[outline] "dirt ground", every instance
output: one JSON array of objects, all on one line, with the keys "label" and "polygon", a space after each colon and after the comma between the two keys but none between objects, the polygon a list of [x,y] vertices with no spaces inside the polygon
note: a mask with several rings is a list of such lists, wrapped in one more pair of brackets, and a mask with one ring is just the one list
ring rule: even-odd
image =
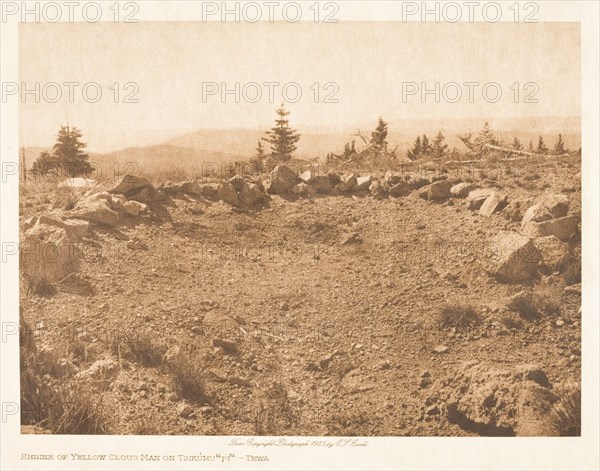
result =
[{"label": "dirt ground", "polygon": [[[424,200],[414,191],[408,197],[377,199],[367,195],[320,196],[289,199],[274,194],[265,208],[254,211],[239,210],[224,203],[183,195],[116,229],[98,227],[80,243],[83,255],[78,287],[61,287],[51,296],[33,295],[22,287],[20,303],[24,319],[31,327],[38,351],[55,352],[69,372],[62,380],[49,374],[43,379],[58,391],[62,382],[85,387],[107,424],[106,433],[123,434],[242,435],[447,436],[481,435],[487,432],[451,421],[444,394],[457,384],[457,365],[472,360],[506,369],[525,364],[539,365],[552,384],[581,381],[581,294],[568,289],[565,273],[544,274],[528,285],[502,284],[484,273],[485,245],[499,230],[519,231],[520,221],[511,221],[504,210],[488,218],[468,209],[464,199],[453,198],[438,204]],[[548,192],[568,194],[571,213],[581,214],[579,162],[536,167],[537,177],[505,175],[494,183],[512,202],[519,201],[522,213],[541,195]],[[523,289],[530,289],[557,303],[554,313],[531,319],[511,317],[505,300]],[[439,322],[440,308],[451,303],[473,305],[480,319],[467,328],[443,327]],[[22,197],[22,218],[51,209],[52,196],[44,203],[31,193]],[[145,344],[141,354],[125,346],[132,337]],[[188,363],[168,368],[169,359],[185,353]],[[107,366],[98,377],[89,368],[101,359]],[[186,375],[194,377],[191,386],[180,378]],[[580,254],[580,242],[573,243],[573,249]],[[479,177],[481,187],[490,183]]]}]

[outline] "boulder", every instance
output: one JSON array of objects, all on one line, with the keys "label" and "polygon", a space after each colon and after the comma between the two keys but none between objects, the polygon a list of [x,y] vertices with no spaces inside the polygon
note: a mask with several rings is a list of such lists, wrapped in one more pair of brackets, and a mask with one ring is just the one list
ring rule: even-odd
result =
[{"label": "boulder", "polygon": [[79,239],[87,234],[89,230],[89,222],[79,219],[73,219],[61,220],[58,216],[54,217],[51,215],[40,215],[34,216],[23,222],[21,229],[24,232],[39,224],[43,224],[64,229],[69,238],[74,241]]},{"label": "boulder", "polygon": [[569,207],[569,202],[566,195],[558,194],[547,194],[541,198],[538,202],[529,208],[524,214],[521,225],[524,226],[530,221],[537,222],[543,222],[549,220],[563,217],[567,215]]},{"label": "boulder", "polygon": [[402,180],[401,176],[395,174],[391,171],[387,171],[384,176],[384,180],[387,181],[390,185],[392,187],[396,185]]},{"label": "boulder", "polygon": [[370,186],[372,181],[372,178],[369,174],[368,176],[358,177],[357,179],[357,183],[356,190],[359,191],[368,190]]},{"label": "boulder", "polygon": [[140,195],[143,197],[147,197],[154,193],[155,190],[153,186],[146,178],[132,175],[126,175],[115,180],[115,181],[107,193],[116,194],[122,194],[130,200],[133,196]]},{"label": "boulder", "polygon": [[530,280],[535,277],[541,256],[538,250],[530,239],[516,233],[510,232],[501,232],[493,237],[486,249],[486,271],[501,282],[510,283],[516,283]]},{"label": "boulder", "polygon": [[381,199],[385,198],[387,196],[387,192],[384,187],[379,181],[376,180],[371,183],[369,190],[371,194],[374,198]]},{"label": "boulder", "polygon": [[240,175],[236,175],[229,179],[228,182],[232,184],[237,192],[241,192],[244,188],[246,184],[246,183],[245,179],[241,176]]},{"label": "boulder", "polygon": [[467,201],[467,205],[468,209],[475,210],[479,210],[485,201],[490,195],[494,190],[487,188],[483,189],[477,189],[472,191],[468,194],[466,199]]},{"label": "boulder", "polygon": [[311,181],[311,185],[317,193],[324,194],[330,194],[334,193],[334,189],[336,185],[336,182],[330,179],[329,176],[314,176]]},{"label": "boulder", "polygon": [[419,196],[425,199],[432,201],[439,201],[450,197],[450,191],[451,185],[449,181],[444,179],[445,180],[440,180],[423,187],[419,191]]},{"label": "boulder", "polygon": [[355,190],[358,184],[357,182],[357,178],[355,174],[349,174],[342,176],[342,183],[344,183],[349,190],[350,191],[351,191]]},{"label": "boulder", "polygon": [[221,185],[219,192],[219,196],[221,200],[230,205],[236,207],[240,205],[240,202],[235,188],[232,183],[226,182]]},{"label": "boulder", "polygon": [[221,185],[217,183],[209,183],[201,185],[200,194],[205,198],[212,201],[217,201],[220,197],[220,193]]},{"label": "boulder", "polygon": [[[184,192],[183,187],[187,184],[193,182],[183,182],[179,183],[165,182],[160,188],[166,195],[170,196],[174,196]],[[188,186],[188,191],[190,188]]]},{"label": "boulder", "polygon": [[68,236],[73,240],[76,240],[88,234],[90,225],[88,221],[83,220],[79,219],[68,219],[63,222],[64,226],[63,227],[66,231]]},{"label": "boulder", "polygon": [[342,181],[341,176],[337,173],[332,171],[327,174],[327,177],[335,184],[339,183]]},{"label": "boulder", "polygon": [[540,368],[534,365],[522,365],[509,370],[493,364],[470,361],[457,366],[451,382],[452,388],[448,391],[442,391],[441,398],[447,405],[447,415],[449,421],[484,436],[546,436],[554,434],[548,424],[548,418],[554,405],[559,398],[553,392],[546,375]]},{"label": "boulder", "polygon": [[429,179],[422,176],[418,176],[412,175],[414,176],[411,176],[408,182],[412,188],[416,190],[428,185],[432,183]]},{"label": "boulder", "polygon": [[285,165],[277,165],[270,174],[270,183],[267,191],[271,194],[285,194],[289,192],[294,185],[300,182],[300,179],[294,170]]},{"label": "boulder", "polygon": [[45,280],[49,282],[56,282],[77,271],[80,267],[79,256],[79,250],[63,228],[42,223],[34,226],[24,233],[20,246],[20,269],[22,273],[36,280]]},{"label": "boulder", "polygon": [[486,199],[479,210],[479,214],[485,217],[489,217],[495,212],[499,211],[505,207],[507,203],[507,196],[498,192],[493,191]]},{"label": "boulder", "polygon": [[311,183],[313,176],[314,176],[312,171],[311,170],[307,170],[298,176],[304,183]]},{"label": "boulder", "polygon": [[569,258],[569,251],[568,244],[564,243],[554,236],[548,236],[546,237],[539,237],[533,240],[533,242],[541,255],[541,261],[543,270],[546,274],[550,274],[555,271],[562,271],[568,262]]},{"label": "boulder", "polygon": [[127,201],[122,204],[123,210],[126,215],[133,216],[138,216],[140,212],[144,211],[148,208],[146,204],[135,201]]},{"label": "boulder", "polygon": [[409,183],[401,180],[389,189],[389,195],[396,198],[398,197],[407,196],[412,190],[412,189]]},{"label": "boulder", "polygon": [[473,183],[461,182],[451,187],[450,192],[452,197],[461,198],[466,198],[469,194],[469,193],[477,188],[477,185]]},{"label": "boulder", "polygon": [[522,228],[521,233],[526,236],[533,238],[539,237],[554,236],[563,241],[568,241],[577,232],[578,224],[578,218],[573,215],[554,219],[552,219],[541,222],[528,221]]},{"label": "boulder", "polygon": [[186,181],[182,183],[181,183],[180,187],[182,192],[187,194],[196,195],[201,195],[202,191],[202,188],[198,181]]},{"label": "boulder", "polygon": [[91,195],[90,197],[80,200],[69,214],[69,217],[79,219],[85,220],[91,223],[108,225],[109,226],[116,226],[119,222],[119,213],[111,209],[112,198],[106,199],[102,198],[98,195]]},{"label": "boulder", "polygon": [[291,190],[293,194],[301,196],[308,196],[313,195],[317,192],[311,186],[303,182],[296,184]]},{"label": "boulder", "polygon": [[256,184],[244,182],[241,190],[238,195],[239,199],[243,206],[249,207],[253,207],[262,204],[264,200],[263,194],[260,190]]}]

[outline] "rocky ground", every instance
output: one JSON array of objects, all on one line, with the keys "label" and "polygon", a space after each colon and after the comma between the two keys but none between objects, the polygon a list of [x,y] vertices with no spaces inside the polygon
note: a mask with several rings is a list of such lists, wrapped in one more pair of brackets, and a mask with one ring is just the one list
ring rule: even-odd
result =
[{"label": "rocky ground", "polygon": [[577,406],[581,364],[580,214],[580,163],[571,160],[524,169],[520,175],[477,174],[474,178],[457,177],[451,170],[437,175],[373,175],[367,186],[349,175],[287,176],[281,188],[273,184],[278,175],[245,186],[238,178],[219,186],[191,182],[134,188],[124,180],[117,185],[70,191],[67,203],[55,187],[43,201],[35,191],[22,195],[22,246],[31,251],[50,240],[76,254],[65,261],[61,252],[51,269],[22,258],[21,312],[30,330],[22,329],[23,431],[65,433],[271,435],[459,436],[464,435],[546,435],[573,433],[572,415]]}]

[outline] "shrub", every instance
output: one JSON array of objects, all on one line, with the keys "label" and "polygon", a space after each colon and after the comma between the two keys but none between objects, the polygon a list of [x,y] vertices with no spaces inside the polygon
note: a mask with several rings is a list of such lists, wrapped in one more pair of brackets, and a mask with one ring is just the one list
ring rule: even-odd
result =
[{"label": "shrub", "polygon": [[438,315],[438,322],[441,327],[449,327],[459,329],[463,329],[479,323],[482,319],[473,306],[462,303],[448,303],[442,307]]},{"label": "shrub", "polygon": [[206,382],[206,372],[200,365],[200,360],[198,356],[187,352],[181,352],[171,359],[167,364],[167,368],[169,372],[173,377],[175,385],[175,389],[178,396],[200,403],[207,403],[212,400],[212,396],[208,390]]},{"label": "shrub", "polygon": [[581,391],[580,386],[574,385],[569,385],[561,396],[559,401],[555,403],[549,417],[549,425],[552,435],[559,436],[581,436]]},{"label": "shrub", "polygon": [[128,328],[116,330],[112,332],[109,337],[108,342],[111,352],[116,356],[120,358],[131,358],[145,366],[150,367],[154,367],[159,366],[162,362],[167,349],[165,345],[158,343],[155,336],[148,332]]}]

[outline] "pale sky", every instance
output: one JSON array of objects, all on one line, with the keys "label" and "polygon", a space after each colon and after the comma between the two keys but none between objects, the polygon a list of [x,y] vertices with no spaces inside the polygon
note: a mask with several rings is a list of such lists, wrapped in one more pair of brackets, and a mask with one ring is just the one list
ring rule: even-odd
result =
[{"label": "pale sky", "polygon": [[[74,103],[68,104],[68,87],[61,86],[63,97],[58,103],[36,102],[32,94],[20,106],[21,137],[27,146],[52,144],[59,125],[64,124],[68,113],[70,123],[82,129],[91,151],[106,151],[156,143],[179,134],[203,128],[270,128],[276,107],[282,100],[281,87],[275,88],[275,103],[269,103],[267,82],[297,83],[303,92],[299,102],[286,104],[294,127],[338,126],[375,121],[380,114],[390,121],[406,119],[480,117],[580,116],[580,32],[578,23],[539,23],[535,24],[354,22],[326,23],[250,23],[152,22],[135,24],[91,23],[20,24],[20,80],[33,89],[33,83],[96,82],[104,93],[97,103],[87,103],[82,96],[81,86],[75,89]],[[419,94],[402,99],[403,82],[426,82],[431,89],[437,81],[442,88],[448,81],[461,84],[462,98],[457,103],[437,102],[431,94],[423,104]],[[257,103],[236,102],[231,94],[223,104],[219,94],[202,99],[203,82],[224,82],[231,88],[253,82],[260,84],[263,95]],[[488,103],[482,95],[482,85],[496,81],[503,93],[498,103]],[[123,103],[126,82],[134,82],[140,88],[135,95],[139,103]],[[326,82],[336,83],[338,103],[323,103]],[[538,103],[523,103],[526,94],[536,87],[522,88],[528,81],[536,83]],[[470,104],[465,82],[480,82]],[[114,103],[114,92],[109,89],[117,81],[120,85],[119,103]],[[319,103],[314,103],[314,91],[309,88],[317,81],[320,85]],[[516,81],[521,85],[517,104],[511,88]],[[52,100],[56,89],[46,88]],[[289,88],[289,97],[294,98],[293,88]],[[447,91],[454,98],[455,88]],[[492,100],[496,91],[489,89]]]}]

